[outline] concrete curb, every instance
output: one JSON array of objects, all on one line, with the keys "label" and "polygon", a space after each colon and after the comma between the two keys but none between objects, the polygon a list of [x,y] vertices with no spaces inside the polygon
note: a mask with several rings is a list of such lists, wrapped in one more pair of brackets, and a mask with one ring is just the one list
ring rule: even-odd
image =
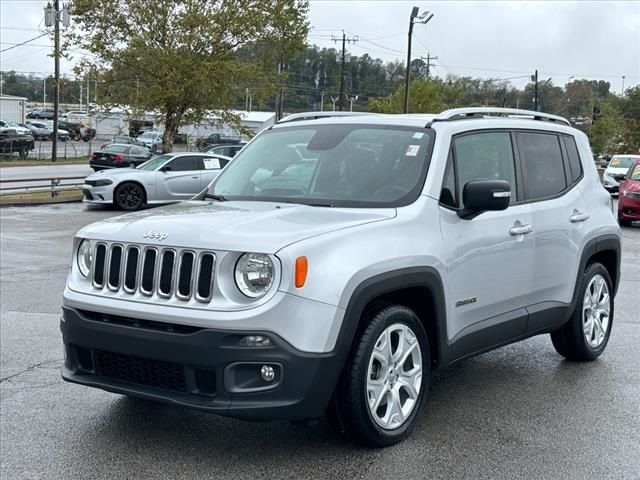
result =
[{"label": "concrete curb", "polygon": [[31,200],[26,198],[14,200],[4,201],[0,198],[0,208],[7,207],[32,206],[37,205],[58,204],[80,202],[82,201],[82,195],[81,194],[66,198],[68,197],[62,198],[55,197],[47,200],[41,199],[35,199]]}]

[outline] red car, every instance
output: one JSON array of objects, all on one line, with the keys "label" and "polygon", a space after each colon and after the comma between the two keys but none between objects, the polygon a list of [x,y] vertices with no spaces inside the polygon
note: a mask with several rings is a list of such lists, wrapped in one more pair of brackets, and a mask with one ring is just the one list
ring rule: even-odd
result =
[{"label": "red car", "polygon": [[624,178],[620,183],[619,189],[618,210],[618,218],[620,226],[630,226],[632,221],[640,221],[640,160],[636,160],[635,164],[631,166]]}]

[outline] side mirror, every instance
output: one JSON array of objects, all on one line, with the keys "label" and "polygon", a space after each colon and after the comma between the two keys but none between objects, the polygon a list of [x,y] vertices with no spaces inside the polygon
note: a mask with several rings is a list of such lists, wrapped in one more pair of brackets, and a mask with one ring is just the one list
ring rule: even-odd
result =
[{"label": "side mirror", "polygon": [[511,197],[511,191],[509,182],[504,180],[474,180],[465,184],[463,188],[463,201],[464,209],[458,212],[460,217],[470,219],[486,211],[499,211],[507,209],[510,203]]},{"label": "side mirror", "polygon": [[165,166],[161,168],[160,171],[165,172],[167,172],[172,170],[170,166]]}]

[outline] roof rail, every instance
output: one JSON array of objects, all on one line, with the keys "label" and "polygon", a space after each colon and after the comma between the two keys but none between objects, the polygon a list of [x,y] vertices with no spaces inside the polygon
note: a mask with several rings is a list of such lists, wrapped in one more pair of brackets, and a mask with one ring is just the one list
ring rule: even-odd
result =
[{"label": "roof rail", "polygon": [[305,112],[295,113],[287,116],[283,118],[277,122],[278,124],[291,122],[296,121],[312,120],[332,117],[353,116],[372,115],[375,113],[365,112],[357,112],[335,111],[312,111],[310,112]]},{"label": "roof rail", "polygon": [[515,118],[524,118],[533,120],[560,123],[571,126],[570,122],[566,119],[562,117],[546,113],[527,110],[495,107],[471,107],[467,108],[459,108],[446,110],[436,116],[430,123],[444,121],[449,121],[474,118],[485,118],[491,116],[505,116]]}]

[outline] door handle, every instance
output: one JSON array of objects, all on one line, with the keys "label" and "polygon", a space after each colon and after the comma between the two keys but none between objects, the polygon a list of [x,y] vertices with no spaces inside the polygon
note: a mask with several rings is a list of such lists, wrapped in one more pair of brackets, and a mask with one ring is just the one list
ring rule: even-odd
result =
[{"label": "door handle", "polygon": [[590,215],[586,213],[581,212],[574,210],[573,214],[570,217],[570,222],[572,223],[576,223],[585,221],[590,218]]},{"label": "door handle", "polygon": [[191,178],[196,179],[200,178],[197,176],[192,176]]},{"label": "door handle", "polygon": [[510,229],[509,232],[512,236],[522,235],[526,234],[531,233],[533,229],[531,225],[523,225],[519,226],[515,226]]}]

